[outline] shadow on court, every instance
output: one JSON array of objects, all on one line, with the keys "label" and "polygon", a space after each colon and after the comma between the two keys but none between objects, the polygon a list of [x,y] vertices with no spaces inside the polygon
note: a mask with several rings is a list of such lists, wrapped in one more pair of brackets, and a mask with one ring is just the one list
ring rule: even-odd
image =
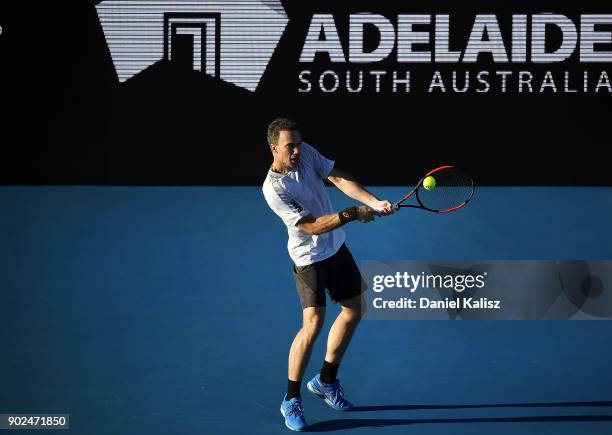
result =
[{"label": "shadow on court", "polygon": [[401,410],[422,410],[445,409],[463,409],[486,408],[528,408],[551,407],[612,407],[612,401],[592,401],[588,402],[561,402],[539,403],[521,403],[499,404],[477,404],[455,405],[397,405],[363,406],[356,406],[347,412],[392,411]]},{"label": "shadow on court", "polygon": [[457,423],[517,423],[540,422],[591,422],[612,421],[612,415],[575,415],[571,416],[542,416],[487,418],[456,418],[442,419],[438,418],[426,419],[340,419],[314,423],[308,427],[308,431],[313,432],[323,432],[350,429],[372,427],[397,426],[432,423],[436,424]]},{"label": "shadow on court", "polygon": [[[308,427],[309,432],[323,432],[349,429],[373,427],[396,426],[432,423],[436,424],[459,423],[516,423],[539,422],[599,422],[612,421],[612,415],[547,415],[541,416],[495,417],[473,418],[441,418],[419,419],[377,418],[355,419],[338,419],[319,422],[313,424]],[[560,402],[526,403],[476,404],[452,405],[387,405],[357,406],[346,412],[354,413],[361,412],[431,410],[456,409],[505,408],[543,408],[550,407],[554,408],[565,407],[571,408],[606,407],[612,407],[612,401],[587,401],[585,402]]]}]

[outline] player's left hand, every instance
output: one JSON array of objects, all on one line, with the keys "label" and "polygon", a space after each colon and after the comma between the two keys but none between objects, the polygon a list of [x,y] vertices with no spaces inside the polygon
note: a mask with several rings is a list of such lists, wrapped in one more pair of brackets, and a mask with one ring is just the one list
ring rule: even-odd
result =
[{"label": "player's left hand", "polygon": [[393,214],[395,210],[394,211],[393,205],[390,201],[386,200],[380,200],[375,202],[371,204],[370,203],[370,207],[376,211],[379,215],[386,215]]}]

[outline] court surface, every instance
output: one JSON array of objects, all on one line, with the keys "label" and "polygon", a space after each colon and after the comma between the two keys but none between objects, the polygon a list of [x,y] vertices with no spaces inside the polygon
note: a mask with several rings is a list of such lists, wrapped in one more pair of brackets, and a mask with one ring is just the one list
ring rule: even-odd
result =
[{"label": "court surface", "polygon": [[[0,192],[0,261],[0,413],[70,413],[72,434],[288,434],[278,410],[286,385],[287,350],[300,322],[300,310],[290,270],[285,227],[266,206],[259,188],[150,187],[1,187]],[[359,434],[612,434],[612,321],[546,321],[447,322],[363,321],[339,373],[349,399],[359,406],[356,412],[337,413],[303,389],[306,416],[312,431]],[[348,244],[357,261],[368,259],[612,259],[612,188],[537,188],[480,188],[469,207],[454,214],[436,215],[409,209],[366,225],[355,223],[347,226]],[[320,368],[326,333],[337,308],[332,306],[306,375],[307,380]],[[394,200],[406,193],[400,188],[373,188],[374,194]],[[330,187],[336,209],[352,203]]]}]

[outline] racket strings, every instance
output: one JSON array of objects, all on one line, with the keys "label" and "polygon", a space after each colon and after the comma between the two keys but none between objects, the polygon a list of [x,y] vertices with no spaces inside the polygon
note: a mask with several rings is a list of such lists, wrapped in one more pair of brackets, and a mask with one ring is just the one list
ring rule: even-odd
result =
[{"label": "racket strings", "polygon": [[435,178],[436,183],[436,187],[428,190],[421,186],[418,190],[418,199],[424,207],[432,210],[443,211],[459,206],[470,199],[473,192],[473,183],[470,177],[465,174],[457,168],[445,168],[430,175]]}]

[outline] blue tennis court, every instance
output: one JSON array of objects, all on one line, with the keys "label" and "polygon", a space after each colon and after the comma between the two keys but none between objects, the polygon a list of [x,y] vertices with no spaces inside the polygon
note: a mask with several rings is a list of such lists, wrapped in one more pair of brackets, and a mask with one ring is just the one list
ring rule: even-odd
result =
[{"label": "blue tennis court", "polygon": [[[286,247],[286,227],[268,208],[258,187],[56,187],[0,187],[2,242],[0,246],[0,411],[6,413],[70,413],[71,434],[263,434],[288,433],[278,409],[286,387],[286,351],[302,319]],[[362,321],[338,375],[357,410],[338,414],[303,389],[304,408],[311,431],[359,434],[449,434],[612,434],[612,321],[496,321],[452,322]],[[368,224],[347,226],[347,242],[357,260],[379,259],[612,259],[612,188],[479,188],[470,206],[449,216],[408,209]],[[323,357],[326,334],[337,307],[329,306],[325,328],[317,343],[305,378],[318,371]],[[379,197],[400,198],[405,188],[372,188]],[[352,204],[347,197],[329,188],[336,210]]]}]

